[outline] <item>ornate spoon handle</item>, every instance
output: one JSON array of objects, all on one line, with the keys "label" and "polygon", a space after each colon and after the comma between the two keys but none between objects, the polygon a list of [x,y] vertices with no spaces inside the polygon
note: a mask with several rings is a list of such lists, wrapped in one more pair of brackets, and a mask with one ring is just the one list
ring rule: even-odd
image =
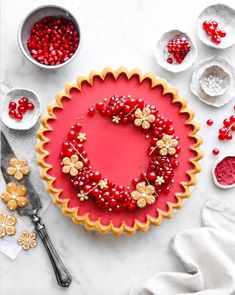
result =
[{"label": "ornate spoon handle", "polygon": [[46,249],[52,264],[56,277],[58,284],[63,287],[69,287],[70,283],[72,282],[72,278],[70,274],[62,262],[57,253],[48,235],[46,230],[45,225],[44,225],[40,223],[40,219],[37,215],[33,215],[32,219],[35,225],[35,229],[40,237]]}]

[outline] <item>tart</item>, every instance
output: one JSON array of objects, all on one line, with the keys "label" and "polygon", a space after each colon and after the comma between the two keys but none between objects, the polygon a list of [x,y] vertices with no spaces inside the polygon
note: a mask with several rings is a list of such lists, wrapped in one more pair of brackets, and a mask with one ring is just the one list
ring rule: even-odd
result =
[{"label": "tart", "polygon": [[194,120],[194,112],[187,107],[187,101],[179,95],[177,90],[169,85],[165,80],[160,79],[149,73],[144,75],[138,70],[129,71],[124,68],[116,70],[107,68],[100,72],[91,72],[88,77],[78,77],[76,84],[68,83],[63,91],[57,94],[54,102],[48,106],[48,114],[41,119],[42,127],[37,133],[38,139],[36,149],[39,155],[38,164],[42,169],[41,176],[46,182],[47,191],[52,194],[54,203],[61,207],[62,213],[72,218],[75,223],[83,223],[87,229],[97,230],[103,234],[110,232],[117,235],[123,232],[133,234],[139,229],[145,231],[149,229],[150,224],[160,225],[164,218],[170,218],[173,214],[173,209],[180,209],[182,205],[182,199],[190,197],[190,187],[196,184],[196,175],[200,170],[199,161],[202,157],[202,152],[199,148],[202,142],[201,138],[197,134],[200,126]]}]

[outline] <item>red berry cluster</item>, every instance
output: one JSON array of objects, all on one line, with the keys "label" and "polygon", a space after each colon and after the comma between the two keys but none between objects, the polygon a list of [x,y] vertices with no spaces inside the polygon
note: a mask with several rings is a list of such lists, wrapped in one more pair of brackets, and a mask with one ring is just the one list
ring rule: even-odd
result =
[{"label": "red berry cluster", "polygon": [[219,129],[218,139],[221,140],[230,140],[234,137],[233,136],[231,132],[231,131],[235,131],[235,115],[233,115],[228,118],[224,119],[223,123],[223,127]]},{"label": "red berry cluster", "polygon": [[34,105],[32,102],[31,103],[27,97],[22,97],[22,98],[17,101],[18,102],[12,101],[10,102],[8,107],[9,111],[8,113],[10,117],[18,121],[21,121],[23,118],[24,114],[28,111],[33,111],[34,109]]},{"label": "red berry cluster", "polygon": [[216,21],[204,21],[203,23],[203,27],[204,29],[211,38],[211,41],[217,45],[221,43],[221,38],[224,38],[226,36],[226,32],[218,27],[218,22]]},{"label": "red berry cluster", "polygon": [[176,63],[181,64],[189,52],[191,47],[189,42],[186,37],[176,37],[176,38],[169,40],[169,41],[167,45],[167,51],[169,55],[167,59],[167,62],[171,64],[174,62],[175,59]]},{"label": "red berry cluster", "polygon": [[75,27],[74,23],[70,20],[63,18],[47,17],[34,24],[30,36],[27,41],[27,46],[32,57],[42,64],[49,65],[58,65],[65,62],[72,57],[78,47],[79,41],[78,31]]},{"label": "red berry cluster", "polygon": [[[176,147],[176,154],[172,155],[161,156],[156,148],[156,141],[162,138],[164,134],[170,135],[174,138],[179,139],[175,134],[174,128],[172,126],[172,121],[158,114],[158,111],[155,106],[146,105],[142,99],[129,96],[115,96],[111,97],[107,104],[103,101],[98,102],[95,108],[90,108],[87,115],[93,115],[97,111],[102,115],[111,117],[115,116],[120,119],[120,124],[134,123],[135,117],[135,110],[139,107],[142,111],[144,107],[149,107],[156,118],[148,130],[142,130],[151,136],[151,140],[149,150],[147,151],[150,158],[149,166],[146,172],[142,172],[139,178],[134,178],[130,187],[125,187],[114,183],[103,177],[99,171],[93,169],[87,157],[87,153],[84,149],[84,144],[79,141],[77,137],[82,127],[80,123],[73,124],[67,136],[66,140],[62,143],[61,157],[70,157],[74,154],[77,154],[84,165],[78,172],[77,176],[68,176],[72,185],[78,193],[85,193],[93,200],[97,207],[105,211],[110,211],[119,212],[123,210],[131,211],[137,209],[136,201],[131,196],[131,192],[136,189],[136,184],[143,181],[154,186],[156,191],[156,196],[162,193],[167,194],[170,190],[171,185],[174,181],[174,170],[179,166],[178,158],[178,154],[180,150],[179,146]],[[106,180],[107,187],[99,187],[100,180]],[[159,177],[164,180],[163,184],[155,180]],[[149,153],[155,148],[154,153]]]}]

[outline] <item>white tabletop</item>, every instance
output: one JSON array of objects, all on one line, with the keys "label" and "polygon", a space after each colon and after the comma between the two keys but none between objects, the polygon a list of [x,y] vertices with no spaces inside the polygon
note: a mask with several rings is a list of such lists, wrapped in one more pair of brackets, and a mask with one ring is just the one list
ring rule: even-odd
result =
[{"label": "white tabletop", "polygon": [[[198,184],[192,193],[192,197],[185,202],[183,209],[176,213],[173,219],[165,221],[159,228],[153,227],[146,233],[139,232],[133,236],[124,235],[117,237],[110,235],[102,236],[95,232],[88,232],[81,226],[73,224],[70,219],[62,215],[59,209],[52,204],[43,217],[51,237],[62,259],[73,275],[73,281],[69,289],[65,290],[57,285],[48,257],[40,241],[34,250],[21,252],[16,259],[12,260],[0,254],[0,294],[35,295],[47,294],[54,295],[66,294],[73,295],[120,295],[127,294],[129,288],[143,278],[160,271],[182,271],[183,267],[171,252],[170,247],[170,242],[177,233],[185,229],[199,227],[202,206],[210,196],[217,196],[235,205],[234,189],[224,191],[216,188],[212,181],[211,174],[211,166],[216,157],[211,152],[215,146],[227,153],[234,151],[235,139],[230,142],[217,142],[217,131],[224,118],[232,114],[235,100],[222,108],[218,109],[207,106],[190,93],[190,81],[193,68],[183,73],[177,74],[171,74],[163,70],[156,64],[153,53],[156,41],[162,32],[172,28],[180,28],[189,32],[198,46],[198,62],[207,57],[217,55],[225,57],[235,66],[235,47],[222,51],[212,50],[203,45],[197,37],[196,28],[196,18],[203,8],[214,2],[202,0],[193,1],[183,0],[174,1],[138,0],[99,0],[62,1],[51,0],[50,3],[61,4],[71,9],[77,17],[81,25],[83,36],[83,46],[79,55],[69,66],[57,71],[43,71],[26,61],[19,50],[16,39],[18,25],[20,21],[28,11],[44,3],[43,0],[20,1],[14,0],[1,0],[1,47],[2,51],[1,68],[1,80],[3,88],[7,85],[30,88],[36,91],[42,99],[44,107],[53,99],[54,93],[62,89],[66,82],[74,80],[78,74],[87,74],[94,69],[101,70],[106,66],[115,67],[124,66],[130,69],[139,68],[144,72],[153,72],[159,76],[167,79],[172,85],[176,86],[189,101],[191,106],[197,113],[197,118],[201,124],[201,133],[204,138],[204,143],[203,147],[205,154],[202,164],[202,171],[198,178]],[[206,125],[207,118],[212,118],[215,122],[214,126],[210,128]],[[235,5],[233,0],[222,1],[230,6]]]}]

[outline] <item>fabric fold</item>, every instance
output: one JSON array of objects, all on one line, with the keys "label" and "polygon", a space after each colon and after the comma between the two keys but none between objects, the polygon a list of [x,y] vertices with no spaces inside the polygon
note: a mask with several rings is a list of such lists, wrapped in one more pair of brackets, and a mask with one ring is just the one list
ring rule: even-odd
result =
[{"label": "fabric fold", "polygon": [[235,294],[235,211],[228,204],[217,198],[210,198],[204,207],[202,214],[202,221],[203,227],[184,231],[176,235],[173,242],[172,247],[174,254],[178,257],[185,267],[186,273],[169,272],[155,274],[141,284],[130,291],[130,295],[187,295],[191,294],[206,295],[228,295]]}]

